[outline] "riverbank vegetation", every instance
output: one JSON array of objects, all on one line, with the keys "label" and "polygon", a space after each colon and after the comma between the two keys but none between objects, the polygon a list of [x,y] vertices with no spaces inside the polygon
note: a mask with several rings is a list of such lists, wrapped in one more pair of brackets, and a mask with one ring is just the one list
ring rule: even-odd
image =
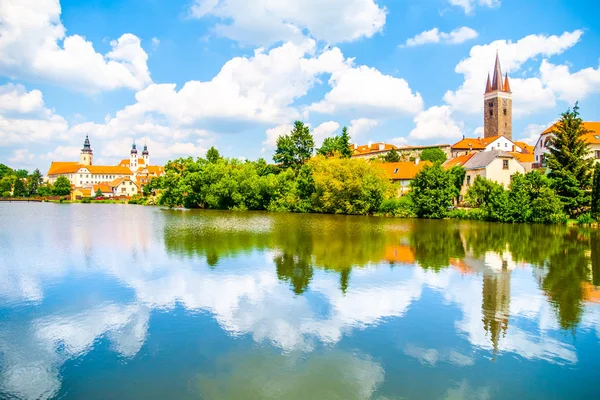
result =
[{"label": "riverbank vegetation", "polygon": [[459,165],[446,170],[442,165],[446,155],[438,149],[424,152],[423,156],[433,162],[421,170],[412,182],[408,194],[399,197],[398,185],[389,181],[377,163],[395,161],[397,154],[377,160],[351,159],[350,138],[345,127],[339,136],[325,139],[321,148],[315,150],[313,138],[308,127],[297,120],[290,134],[279,137],[273,159],[277,164],[269,164],[263,159],[251,161],[223,158],[214,147],[210,149],[206,158],[182,158],[171,161],[165,166],[165,175],[152,181],[148,189],[159,193],[158,204],[173,207],[243,210],[257,210],[343,214],[378,215],[401,217],[473,219],[498,222],[543,223],[566,223],[570,217],[581,220],[598,218],[598,200],[600,189],[597,182],[592,193],[592,160],[585,157],[590,150],[581,137],[586,133],[576,107],[562,114],[548,159],[549,173],[535,171],[514,175],[508,188],[479,176],[468,189],[463,202],[459,203],[465,172]]}]

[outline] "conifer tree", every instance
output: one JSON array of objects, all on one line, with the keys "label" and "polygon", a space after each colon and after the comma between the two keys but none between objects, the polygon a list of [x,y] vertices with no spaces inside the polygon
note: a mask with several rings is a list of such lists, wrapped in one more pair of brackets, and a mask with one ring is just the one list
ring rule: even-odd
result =
[{"label": "conifer tree", "polygon": [[387,162],[399,162],[400,160],[400,156],[396,150],[395,149],[391,149],[384,157],[384,161]]},{"label": "conifer tree", "polygon": [[302,121],[295,121],[294,127],[289,135],[280,136],[277,140],[277,148],[273,157],[273,159],[276,163],[280,164],[285,168],[293,167],[294,168],[299,168],[313,155],[314,147],[314,140],[308,126],[306,126]]},{"label": "conifer tree", "polygon": [[564,206],[565,212],[570,216],[576,216],[582,213],[590,204],[591,172],[593,161],[588,157],[589,147],[583,136],[589,132],[584,126],[579,114],[579,108],[577,102],[573,110],[568,109],[561,117],[552,130],[553,137],[550,141],[548,160],[548,166],[550,170],[549,176],[553,182],[553,187]]},{"label": "conifer tree", "polygon": [[591,213],[594,218],[598,221],[600,221],[600,163],[596,163],[594,170],[593,185],[592,194]]}]

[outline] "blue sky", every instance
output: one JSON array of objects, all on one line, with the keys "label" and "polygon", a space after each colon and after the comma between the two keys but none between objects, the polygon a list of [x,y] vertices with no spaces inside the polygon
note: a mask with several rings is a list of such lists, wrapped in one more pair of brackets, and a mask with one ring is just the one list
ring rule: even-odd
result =
[{"label": "blue sky", "polygon": [[289,0],[188,0],[178,1],[156,0],[3,0],[0,4],[0,162],[16,167],[47,169],[51,160],[76,160],[85,135],[89,133],[97,163],[113,164],[128,155],[132,140],[148,143],[153,165],[180,156],[202,156],[214,144],[225,156],[270,159],[277,135],[287,133],[296,118],[309,123],[318,142],[347,125],[358,143],[381,140],[398,144],[453,143],[462,137],[482,135],[482,91],[497,50],[511,79],[514,107],[513,138],[531,140],[578,99],[584,120],[600,120],[600,34],[596,15],[600,8],[594,1],[580,1],[576,8],[565,1],[467,0],[307,0],[300,2]]}]

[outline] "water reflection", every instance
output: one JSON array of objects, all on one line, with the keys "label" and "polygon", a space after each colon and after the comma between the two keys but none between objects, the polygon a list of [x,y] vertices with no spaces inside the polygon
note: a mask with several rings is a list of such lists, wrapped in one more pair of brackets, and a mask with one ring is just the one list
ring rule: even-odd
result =
[{"label": "water reflection", "polygon": [[[199,391],[206,398],[234,398],[246,389],[258,398],[289,398],[298,381],[327,393],[347,394],[345,398],[396,397],[393,391],[386,394],[385,369],[409,359],[426,368],[481,368],[482,360],[501,360],[505,352],[529,361],[571,366],[583,363],[575,338],[592,330],[600,339],[600,235],[595,231],[556,227],[308,215],[169,211],[142,207],[60,206],[38,205],[17,216],[22,230],[0,233],[0,315],[0,392],[23,398],[47,398],[64,392],[62,371],[67,362],[98,351],[100,342],[128,363],[152,345],[153,314],[175,318],[180,307],[192,315],[202,312],[217,323],[226,338],[247,338],[265,348],[222,349],[216,356],[227,373],[209,368],[196,374]],[[344,351],[345,342],[367,333],[377,338],[393,336],[397,350],[394,362],[373,358],[366,349]],[[466,382],[449,382],[437,395],[465,392]],[[169,339],[179,342],[182,336],[198,337],[199,332],[182,328]],[[15,213],[0,209],[0,218],[15,218]],[[407,325],[390,332],[386,327],[405,321]],[[60,221],[68,221],[73,225],[56,230]],[[588,351],[598,352],[597,339]],[[434,321],[423,321],[428,313],[435,316]],[[243,382],[252,381],[254,386],[243,389]],[[474,393],[489,393],[484,387]],[[324,379],[327,385],[314,385]]]}]

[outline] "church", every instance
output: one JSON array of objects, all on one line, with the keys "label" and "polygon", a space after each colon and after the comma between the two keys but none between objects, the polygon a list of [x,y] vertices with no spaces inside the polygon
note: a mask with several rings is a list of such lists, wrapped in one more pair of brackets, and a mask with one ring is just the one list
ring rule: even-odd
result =
[{"label": "church", "polygon": [[130,196],[140,192],[142,186],[148,183],[150,179],[164,174],[164,167],[150,165],[150,155],[146,144],[139,157],[135,141],[132,145],[129,158],[121,160],[117,166],[109,166],[93,165],[94,154],[87,134],[80,154],[80,161],[53,161],[46,176],[45,181],[53,184],[60,176],[67,177],[74,188],[84,188],[91,189],[98,185],[111,188],[109,194]]}]

